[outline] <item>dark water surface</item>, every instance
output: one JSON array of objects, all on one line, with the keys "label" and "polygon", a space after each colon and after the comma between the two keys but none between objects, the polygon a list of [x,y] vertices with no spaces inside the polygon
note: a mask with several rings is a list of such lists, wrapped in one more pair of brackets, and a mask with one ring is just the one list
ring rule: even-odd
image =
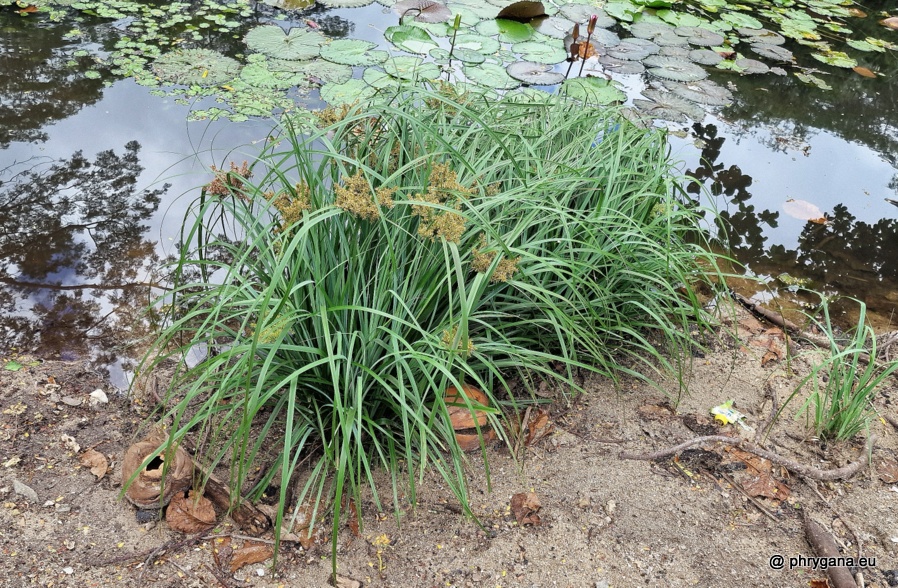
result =
[{"label": "dark water surface", "polygon": [[[156,95],[133,81],[93,75],[90,56],[73,56],[74,50],[100,47],[118,32],[110,21],[79,24],[84,36],[71,41],[64,38],[73,23],[53,23],[0,11],[0,352],[34,352],[47,357],[87,359],[110,367],[119,385],[125,385],[122,358],[136,354],[128,346],[152,326],[138,317],[162,278],[153,272],[160,260],[174,251],[183,214],[209,177],[209,166],[250,159],[275,123],[271,120],[186,122],[190,107]],[[870,64],[885,74],[877,79],[862,78],[849,70],[826,76],[833,90],[826,93],[790,77],[715,74],[715,81],[734,86],[735,103],[691,126],[673,128],[688,131],[684,138],[672,137],[672,151],[684,172],[698,179],[689,191],[707,205],[706,191],[729,227],[733,255],[768,284],[745,287],[763,301],[777,295],[800,302],[817,301],[797,288],[794,280],[820,291],[856,296],[867,302],[878,331],[896,328],[893,314],[898,304],[898,208],[885,200],[898,198],[898,96],[894,53],[872,55]],[[390,19],[377,4],[358,11],[315,9],[315,17],[354,37],[382,42],[382,26],[371,26],[372,19]],[[790,199],[812,202],[830,219],[827,224],[815,224],[790,216],[783,205]],[[616,77],[636,95],[645,85],[643,76]]]}]

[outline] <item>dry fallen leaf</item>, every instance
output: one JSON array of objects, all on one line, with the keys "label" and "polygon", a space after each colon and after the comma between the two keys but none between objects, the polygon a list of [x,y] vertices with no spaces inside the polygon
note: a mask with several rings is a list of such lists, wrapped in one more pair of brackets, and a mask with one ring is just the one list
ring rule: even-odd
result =
[{"label": "dry fallen leaf", "polygon": [[809,582],[809,588],[830,588],[830,585],[827,579],[816,579]]},{"label": "dry fallen leaf", "polygon": [[211,501],[201,495],[197,500],[195,493],[191,489],[189,498],[183,493],[175,494],[166,511],[166,521],[173,530],[189,534],[201,532],[212,528],[216,521],[216,515]]},{"label": "dry fallen leaf", "polygon": [[879,458],[875,464],[879,479],[886,484],[893,484],[898,483],[898,462],[893,458]]},{"label": "dry fallen leaf", "polygon": [[245,566],[265,561],[273,556],[273,546],[269,544],[252,543],[248,542],[242,547],[234,551],[230,563],[229,570],[233,573]]},{"label": "dry fallen leaf", "polygon": [[535,492],[528,492],[526,493],[519,493],[512,496],[511,501],[511,511],[520,526],[529,525],[537,525],[541,524],[540,516],[536,513],[540,510],[541,504]]},{"label": "dry fallen leaf", "polygon": [[798,199],[789,199],[783,205],[783,209],[788,215],[798,219],[820,224],[826,224],[827,221],[822,211],[815,205],[806,201]]},{"label": "dry fallen leaf", "polygon": [[90,468],[91,473],[95,475],[98,480],[103,478],[106,474],[108,470],[108,460],[103,454],[93,449],[88,449],[81,455],[79,460],[82,466]]},{"label": "dry fallen leaf", "polygon": [[864,77],[869,78],[876,78],[877,74],[868,68],[861,66],[857,66],[853,68],[854,72]]},{"label": "dry fallen leaf", "polygon": [[880,24],[889,28],[893,29],[898,30],[898,17],[889,17],[879,21]]},{"label": "dry fallen leaf", "polygon": [[213,545],[213,558],[217,567],[220,569],[228,568],[233,554],[233,550],[230,545],[231,541],[231,537],[221,537],[216,539]]},{"label": "dry fallen leaf", "polygon": [[336,588],[361,588],[362,585],[361,582],[345,576],[338,575],[332,580],[332,585]]},{"label": "dry fallen leaf", "polygon": [[673,416],[673,412],[667,405],[661,404],[646,404],[637,408],[637,411],[640,417],[645,420],[661,420]]},{"label": "dry fallen leaf", "polygon": [[760,496],[775,500],[784,500],[790,496],[791,492],[789,488],[784,484],[776,480],[768,474],[763,474],[753,477],[742,483],[743,488],[749,496],[755,497]]},{"label": "dry fallen leaf", "polygon": [[548,435],[552,432],[553,427],[549,422],[549,411],[545,408],[540,408],[529,417],[527,424],[527,434],[525,440],[525,446],[531,446]]}]

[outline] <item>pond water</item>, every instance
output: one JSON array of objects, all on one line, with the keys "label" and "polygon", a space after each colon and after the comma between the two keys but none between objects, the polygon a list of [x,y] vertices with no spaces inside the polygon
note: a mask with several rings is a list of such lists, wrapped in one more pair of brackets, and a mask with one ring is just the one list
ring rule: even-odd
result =
[{"label": "pond water", "polygon": [[[345,78],[347,69],[358,80],[366,70],[381,72],[368,82],[393,83],[378,67],[348,67],[341,53],[323,69],[308,68],[305,60],[286,61],[253,53],[244,42],[248,33],[265,24],[319,34],[333,54],[338,38],[370,41],[370,46],[344,46],[377,63],[378,51],[402,52],[385,39],[385,29],[396,24],[396,15],[381,4],[335,9],[322,4],[289,9],[249,1],[142,4],[141,12],[125,1],[4,5],[0,0],[0,331],[0,350],[7,355],[23,351],[68,359],[88,359],[110,371],[119,386],[126,385],[127,358],[140,353],[130,345],[154,325],[141,311],[165,278],[157,273],[158,262],[175,251],[181,220],[201,185],[210,180],[209,167],[251,159],[273,126],[278,108],[297,103],[316,108],[361,88]],[[671,130],[672,153],[682,171],[696,179],[687,183],[690,195],[718,208],[728,227],[733,256],[768,284],[743,284],[744,293],[763,300],[815,301],[797,286],[860,297],[867,303],[877,331],[893,329],[898,288],[898,208],[886,199],[898,200],[898,94],[894,85],[898,66],[894,51],[847,52],[879,77],[868,78],[847,67],[812,66],[810,53],[821,48],[785,43],[796,55],[786,75],[747,75],[711,68],[711,80],[732,93],[729,106],[706,109],[700,121],[658,122]],[[212,50],[243,68],[240,77],[200,86],[218,71],[204,61],[194,86],[160,83],[153,68],[160,56],[188,47]],[[517,28],[497,29],[466,2],[449,6],[464,14],[469,37],[496,37],[503,44],[480,68],[491,73],[523,50]],[[631,106],[644,90],[661,88],[657,75],[610,73]],[[886,15],[871,7],[851,22],[865,37],[898,42],[898,33],[877,23]],[[560,39],[525,31],[535,43],[557,51]],[[440,49],[451,49],[451,37],[430,29],[429,39]],[[391,60],[381,67],[402,77],[410,63]],[[157,28],[147,27],[153,9],[173,23]],[[439,50],[425,60],[408,55],[415,67],[441,62]],[[586,72],[601,75],[612,70],[591,59]],[[826,216],[826,224],[808,222],[808,207]],[[456,78],[482,76],[469,64]],[[548,71],[564,74],[568,63],[547,64]],[[615,25],[606,29],[627,39],[627,28]],[[542,55],[540,48],[527,44],[529,55]],[[407,49],[427,40],[405,39]],[[794,73],[813,76],[803,82]],[[258,85],[240,85],[252,78]]]}]

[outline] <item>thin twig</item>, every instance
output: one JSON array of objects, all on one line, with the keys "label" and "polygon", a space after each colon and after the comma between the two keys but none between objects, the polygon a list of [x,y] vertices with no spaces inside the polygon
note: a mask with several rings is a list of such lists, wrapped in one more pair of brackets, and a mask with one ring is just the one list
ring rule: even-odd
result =
[{"label": "thin twig", "polygon": [[140,552],[121,555],[105,560],[89,562],[87,563],[94,567],[101,567],[113,564],[131,561],[138,559],[144,559],[161,553],[165,551],[179,549],[183,547],[188,547],[194,544],[209,538],[206,534],[199,534],[194,536],[182,539],[172,539],[158,547]]},{"label": "thin twig", "polygon": [[840,468],[824,470],[803,464],[763,449],[746,440],[720,435],[698,437],[669,448],[648,453],[621,452],[618,458],[633,460],[653,460],[673,455],[687,448],[697,445],[716,442],[734,446],[784,467],[791,471],[813,479],[828,481],[850,477],[865,467],[868,462],[867,458],[875,442],[876,436],[871,434],[868,438],[863,451],[854,462]]},{"label": "thin twig", "polygon": [[765,386],[767,393],[771,400],[772,404],[770,414],[761,427],[759,427],[754,438],[754,443],[759,444],[763,442],[762,439],[768,435],[776,419],[779,409],[776,391],[768,379]]},{"label": "thin twig", "polygon": [[730,485],[732,487],[740,492],[763,514],[771,520],[775,522],[779,522],[775,516],[764,507],[756,497],[752,496],[743,488],[738,484],[726,473],[721,471],[720,474]]}]

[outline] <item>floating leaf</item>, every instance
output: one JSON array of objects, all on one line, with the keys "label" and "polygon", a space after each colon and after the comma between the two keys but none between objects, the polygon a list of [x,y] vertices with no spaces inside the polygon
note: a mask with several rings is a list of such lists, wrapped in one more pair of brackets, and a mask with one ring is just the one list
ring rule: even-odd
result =
[{"label": "floating leaf", "polygon": [[688,26],[680,26],[675,29],[676,34],[680,36],[686,37],[689,44],[700,46],[715,46],[723,44],[725,40],[724,36],[718,33],[702,27]]},{"label": "floating leaf", "polygon": [[689,56],[691,49],[687,46],[666,46],[660,48],[658,55],[677,58],[683,61],[691,60]]},{"label": "floating leaf", "polygon": [[559,63],[565,60],[567,55],[561,43],[555,44],[528,41],[526,42],[518,43],[512,46],[512,51],[521,55],[525,60],[546,64],[552,64]]},{"label": "floating leaf", "polygon": [[832,51],[824,54],[820,53],[811,53],[812,57],[824,63],[838,67],[852,69],[858,65],[857,61],[852,58],[843,52],[836,51]]},{"label": "floating leaf", "polygon": [[808,74],[800,72],[796,72],[795,74],[798,79],[805,83],[814,85],[821,89],[826,90],[830,90],[833,88],[822,79],[812,74]]},{"label": "floating leaf", "polygon": [[656,15],[663,21],[675,27],[697,27],[707,22],[689,13],[680,11],[668,10],[657,10]]},{"label": "floating leaf", "polygon": [[481,35],[471,34],[457,35],[455,47],[459,47],[472,50],[487,55],[494,53],[500,49],[500,43],[495,39]]},{"label": "floating leaf", "polygon": [[586,24],[593,15],[596,16],[596,26],[599,28],[610,28],[616,25],[617,21],[609,16],[606,12],[590,4],[572,3],[563,5],[559,9],[560,14],[571,21],[577,23]]},{"label": "floating leaf", "polygon": [[255,88],[272,90],[275,89],[285,90],[293,86],[299,85],[306,80],[306,76],[292,72],[277,71],[273,71],[268,68],[268,63],[263,62],[261,63],[251,63],[246,65],[240,72],[240,78],[249,85]]},{"label": "floating leaf", "polygon": [[849,39],[847,42],[848,45],[853,48],[861,51],[870,52],[885,52],[885,48],[879,45],[871,43],[867,40],[863,40]]},{"label": "floating leaf", "polygon": [[704,110],[691,101],[671,93],[650,89],[643,91],[643,95],[650,100],[634,100],[634,106],[653,117],[674,122],[684,122],[683,116],[699,122],[704,118],[705,114]]},{"label": "floating leaf", "polygon": [[871,78],[876,78],[878,74],[865,67],[858,66],[853,68],[853,71],[864,77]]},{"label": "floating leaf", "polygon": [[368,101],[376,93],[376,89],[360,79],[351,79],[342,83],[328,83],[321,87],[320,92],[321,99],[331,105],[335,106],[359,102],[363,103]]},{"label": "floating leaf", "polygon": [[731,12],[733,11],[722,14],[720,19],[730,24],[734,27],[740,28],[757,29],[763,29],[763,24],[755,18],[749,15],[739,12]]},{"label": "floating leaf", "polygon": [[597,77],[567,79],[561,87],[568,97],[590,104],[602,106],[626,100],[626,94],[613,82]]},{"label": "floating leaf", "polygon": [[658,22],[647,22],[641,21],[630,26],[630,32],[634,37],[651,40],[661,35],[668,34],[675,34],[675,28],[669,24]]},{"label": "floating leaf", "polygon": [[696,49],[690,51],[688,55],[690,60],[696,63],[707,66],[716,66],[723,60],[722,56],[715,51],[708,49]]},{"label": "floating leaf", "polygon": [[775,60],[788,62],[792,61],[794,57],[791,51],[781,46],[758,43],[750,45],[750,48],[756,53],[764,57]]},{"label": "floating leaf", "polygon": [[686,61],[677,58],[654,55],[647,58],[643,61],[649,72],[658,77],[678,81],[697,81],[706,78],[708,74],[702,67]]},{"label": "floating leaf", "polygon": [[645,72],[645,67],[637,61],[627,60],[623,60],[607,55],[603,55],[599,57],[599,63],[603,65],[605,70],[626,75],[640,74]]},{"label": "floating leaf", "polygon": [[383,64],[384,70],[390,75],[399,79],[406,80],[430,80],[435,79],[440,76],[440,71],[439,67],[432,63],[424,62],[421,58],[409,56],[398,56],[390,59]]},{"label": "floating leaf", "polygon": [[326,39],[321,33],[307,28],[294,28],[285,33],[281,28],[275,25],[262,25],[250,30],[245,37],[245,41],[249,49],[275,58],[291,60],[310,60],[317,56]]},{"label": "floating leaf", "polygon": [[[497,17],[501,7],[484,2],[481,0],[472,0],[468,1],[462,0],[458,0],[446,4],[454,14],[460,13],[472,15],[476,16],[478,22],[485,19],[492,19]],[[473,26],[477,22],[468,24],[468,26]],[[463,23],[465,21],[463,16]]]},{"label": "floating leaf", "polygon": [[222,84],[236,76],[240,70],[240,63],[216,51],[205,49],[183,49],[169,52],[159,57],[152,65],[153,72],[165,81],[191,86],[209,86]]},{"label": "floating leaf", "polygon": [[355,39],[338,39],[321,48],[320,54],[323,59],[334,63],[353,66],[370,66],[382,63],[389,57],[389,53],[381,50],[375,50],[377,43]]},{"label": "floating leaf", "polygon": [[796,199],[789,199],[782,205],[785,213],[794,218],[820,224],[826,224],[826,219],[824,213],[815,205],[804,200]]},{"label": "floating leaf", "polygon": [[372,4],[375,0],[316,0],[324,6],[331,8],[357,8],[366,6]]},{"label": "floating leaf", "polygon": [[509,75],[501,65],[489,63],[484,63],[477,66],[468,67],[464,67],[464,75],[471,81],[490,88],[506,90],[518,87],[520,83]]},{"label": "floating leaf", "polygon": [[398,48],[410,53],[426,54],[432,49],[439,46],[426,31],[419,27],[408,25],[389,26],[384,33],[386,39],[392,43]]},{"label": "floating leaf", "polygon": [[490,37],[498,35],[499,42],[517,43],[527,41],[533,36],[534,30],[530,25],[511,20],[501,19],[487,20],[478,24],[475,29],[479,34]]},{"label": "floating leaf", "polygon": [[564,39],[572,30],[575,23],[565,18],[554,16],[540,19],[535,19],[532,24],[536,31],[547,36],[558,39]]},{"label": "floating leaf", "polygon": [[627,0],[613,0],[606,3],[602,7],[606,13],[620,21],[628,22],[632,22],[636,16],[642,12],[643,6],[639,5]]},{"label": "floating leaf", "polygon": [[381,70],[371,67],[365,69],[362,78],[369,85],[377,90],[392,89],[394,90],[400,88],[400,81],[396,78]]},{"label": "floating leaf", "polygon": [[566,78],[563,74],[552,71],[550,65],[526,61],[518,61],[507,66],[506,71],[510,76],[527,84],[534,85],[554,85],[562,82]]},{"label": "floating leaf", "polygon": [[699,104],[715,106],[725,106],[731,103],[733,98],[732,93],[726,88],[706,79],[695,82],[683,83],[679,82],[665,81],[663,83],[666,88],[674,94],[678,96]]},{"label": "floating leaf", "polygon": [[300,62],[296,73],[302,73],[308,76],[313,76],[325,82],[343,83],[352,78],[352,68],[347,65],[339,64],[319,59],[305,62]]},{"label": "floating leaf", "polygon": [[746,75],[753,74],[765,74],[769,72],[769,66],[760,61],[747,58],[735,59],[735,65],[740,68],[740,72]]},{"label": "floating leaf", "polygon": [[535,18],[547,15],[543,3],[538,1],[522,0],[509,5],[501,9],[496,18],[501,19],[514,20],[522,23],[526,23]]},{"label": "floating leaf", "polygon": [[781,45],[785,43],[785,37],[773,31],[763,28],[759,29],[743,28],[739,28],[737,31],[741,37],[751,44],[760,43],[771,45]]},{"label": "floating leaf", "polygon": [[880,24],[886,27],[894,30],[898,30],[898,17],[889,17],[879,21],[879,25]]},{"label": "floating leaf", "polygon": [[623,40],[619,45],[612,48],[608,48],[605,53],[613,58],[627,60],[640,61],[651,55],[658,53],[660,48],[657,44],[647,39],[635,37]]},{"label": "floating leaf", "polygon": [[401,20],[405,16],[414,16],[415,21],[426,23],[440,23],[452,19],[452,11],[444,4],[430,0],[402,0],[392,5],[392,10],[399,15]]}]

